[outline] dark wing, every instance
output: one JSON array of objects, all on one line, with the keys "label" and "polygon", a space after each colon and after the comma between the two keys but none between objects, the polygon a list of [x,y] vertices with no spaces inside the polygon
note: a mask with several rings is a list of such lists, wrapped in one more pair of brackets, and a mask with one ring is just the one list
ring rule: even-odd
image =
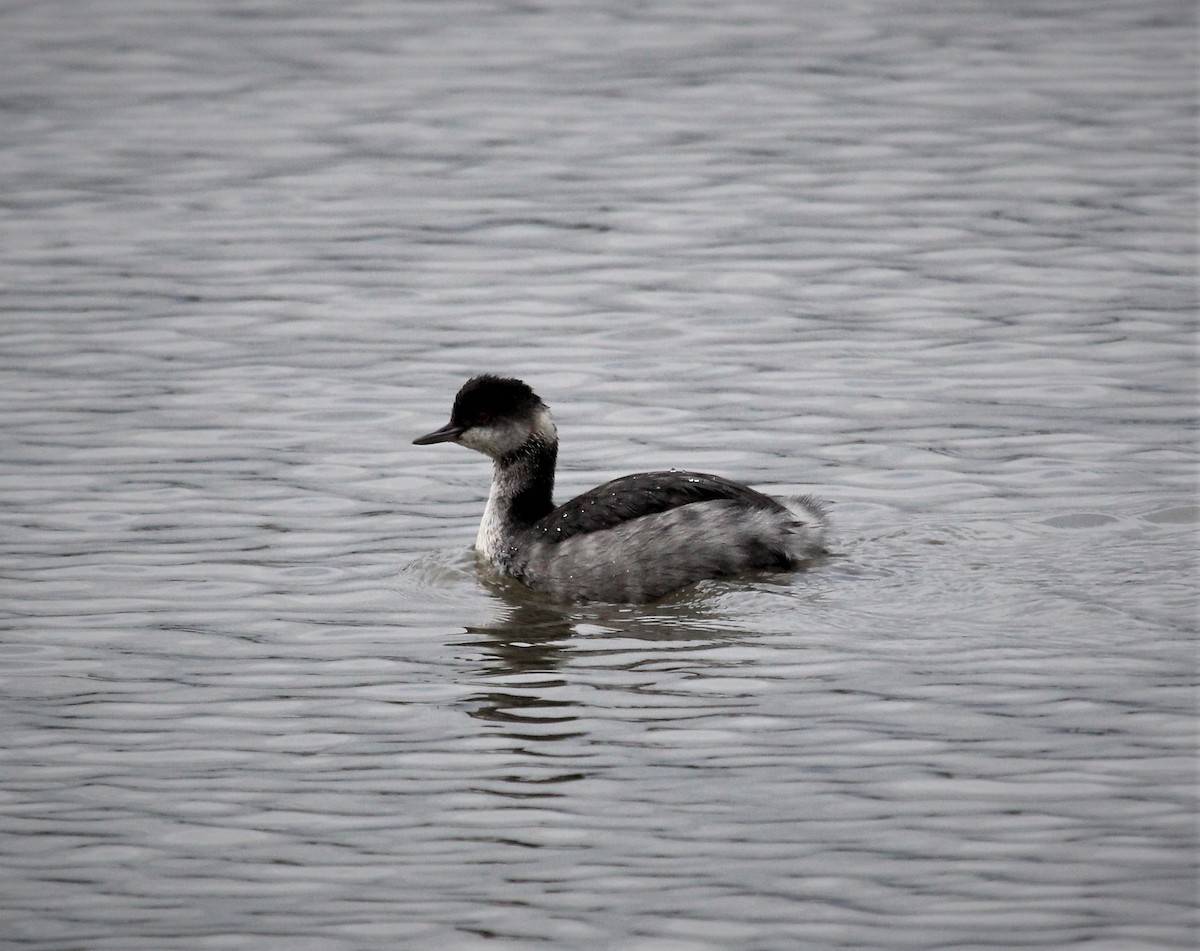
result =
[{"label": "dark wing", "polygon": [[549,541],[556,543],[575,536],[604,530],[641,517],[699,502],[718,500],[734,501],[749,508],[787,511],[777,501],[742,484],[710,474],[674,470],[636,474],[616,479],[588,491],[561,505],[534,524],[534,531],[541,533]]}]

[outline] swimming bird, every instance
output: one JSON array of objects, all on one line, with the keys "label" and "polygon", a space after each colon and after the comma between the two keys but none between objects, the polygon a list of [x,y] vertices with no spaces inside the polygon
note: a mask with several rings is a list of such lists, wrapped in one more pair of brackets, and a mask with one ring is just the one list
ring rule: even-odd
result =
[{"label": "swimming bird", "polygon": [[791,499],[786,504],[742,484],[715,475],[677,470],[638,473],[610,481],[557,506],[552,503],[558,446],[557,431],[547,405],[521,380],[485,374],[469,379],[456,394],[448,424],[412,441],[419,446],[453,441],[493,459],[493,481],[475,543],[476,552],[500,572],[557,601],[648,602],[701,579],[737,574],[752,569],[787,569],[802,566],[823,554],[826,519],[822,505],[810,497]]}]

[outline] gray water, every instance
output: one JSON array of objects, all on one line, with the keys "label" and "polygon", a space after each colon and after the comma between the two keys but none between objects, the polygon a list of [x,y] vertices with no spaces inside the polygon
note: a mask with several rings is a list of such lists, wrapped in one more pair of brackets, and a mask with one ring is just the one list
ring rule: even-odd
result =
[{"label": "gray water", "polygon": [[[621,951],[994,948],[1192,948],[1197,890],[1195,14],[1190,2],[720,2],[271,2],[98,0],[0,6],[0,724],[0,945],[7,949],[617,949]],[[718,472],[782,495],[810,491],[831,501],[835,555],[806,573],[707,583],[656,606],[554,608],[477,575],[470,549],[490,474],[485,460],[455,446],[411,447],[409,439],[442,423],[461,381],[482,370],[525,376],[554,408],[562,439],[559,498],[630,471],[675,466]]]}]

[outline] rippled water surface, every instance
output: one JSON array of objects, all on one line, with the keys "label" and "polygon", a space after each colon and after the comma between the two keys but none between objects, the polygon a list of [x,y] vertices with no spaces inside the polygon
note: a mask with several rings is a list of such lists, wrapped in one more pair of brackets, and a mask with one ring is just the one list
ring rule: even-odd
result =
[{"label": "rippled water surface", "polygon": [[[621,951],[994,948],[1190,949],[1197,897],[1194,10],[1188,2],[740,3],[254,2],[99,0],[0,6],[0,657],[0,946],[17,949],[617,949]],[[486,461],[454,446],[412,447],[408,440],[442,423],[460,382],[481,369],[525,376],[554,408],[563,440],[560,498],[631,470],[676,466],[719,472],[781,494],[813,492],[831,501],[836,554],[805,574],[706,584],[657,606],[554,608],[478,577],[469,548],[489,480]]]}]

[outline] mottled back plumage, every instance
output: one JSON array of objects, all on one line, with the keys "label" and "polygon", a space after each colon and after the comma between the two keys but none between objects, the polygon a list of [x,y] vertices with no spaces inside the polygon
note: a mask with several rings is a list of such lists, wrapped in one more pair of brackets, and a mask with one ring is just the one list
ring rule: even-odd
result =
[{"label": "mottled back plumage", "polygon": [[559,542],[576,535],[605,530],[626,522],[691,504],[722,500],[734,502],[749,509],[763,509],[769,511],[787,511],[779,502],[746,486],[715,475],[694,472],[670,470],[635,474],[616,479],[581,494],[538,520],[533,527],[548,535],[551,542]]}]

